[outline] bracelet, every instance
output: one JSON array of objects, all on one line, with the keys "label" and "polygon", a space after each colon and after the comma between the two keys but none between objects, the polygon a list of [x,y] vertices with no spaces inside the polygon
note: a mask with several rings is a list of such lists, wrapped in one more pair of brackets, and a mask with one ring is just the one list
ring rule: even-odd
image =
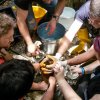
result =
[{"label": "bracelet", "polygon": [[52,18],[55,18],[56,22],[59,18],[59,16],[53,15],[52,14]]},{"label": "bracelet", "polygon": [[86,74],[85,73],[85,69],[82,67],[81,66],[82,75]]}]

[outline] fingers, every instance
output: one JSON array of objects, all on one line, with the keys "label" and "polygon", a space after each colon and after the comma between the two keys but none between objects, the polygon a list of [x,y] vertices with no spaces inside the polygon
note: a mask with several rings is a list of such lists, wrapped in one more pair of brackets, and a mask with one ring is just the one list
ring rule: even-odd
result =
[{"label": "fingers", "polygon": [[80,74],[81,73],[81,69],[78,67],[71,66],[70,71],[71,69],[72,73],[79,73]]},{"label": "fingers", "polygon": [[45,29],[46,30],[48,30],[49,27],[49,23],[48,23]]},{"label": "fingers", "polygon": [[49,74],[53,73],[53,70],[42,67],[41,69],[44,75],[45,74]]},{"label": "fingers", "polygon": [[48,35],[50,35],[54,32],[55,28],[54,23],[50,22],[47,24],[46,30],[50,31],[48,33]]},{"label": "fingers", "polygon": [[57,73],[64,70],[64,68],[63,67],[58,65],[57,63],[56,65],[53,69],[55,73]]},{"label": "fingers", "polygon": [[[51,35],[52,32],[50,27],[50,21],[47,25],[46,30],[49,30],[48,34],[49,35]],[[50,28],[50,29],[49,29],[49,28]]]},{"label": "fingers", "polygon": [[48,35],[51,35],[54,31],[53,27],[52,29],[51,27],[48,33]]},{"label": "fingers", "polygon": [[54,67],[55,67],[56,63],[50,65],[46,65],[46,68],[50,69]]}]

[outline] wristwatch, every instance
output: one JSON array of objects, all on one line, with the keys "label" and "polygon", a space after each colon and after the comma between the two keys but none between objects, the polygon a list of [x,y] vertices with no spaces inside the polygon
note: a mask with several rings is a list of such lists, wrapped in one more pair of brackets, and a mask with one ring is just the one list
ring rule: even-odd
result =
[{"label": "wristwatch", "polygon": [[55,18],[56,21],[58,21],[59,17],[60,16],[52,15],[52,18]]}]

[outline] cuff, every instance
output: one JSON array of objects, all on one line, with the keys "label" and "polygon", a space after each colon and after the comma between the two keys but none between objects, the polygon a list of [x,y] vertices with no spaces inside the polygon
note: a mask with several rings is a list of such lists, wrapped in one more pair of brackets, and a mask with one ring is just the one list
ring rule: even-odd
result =
[{"label": "cuff", "polygon": [[55,57],[57,57],[55,58],[59,60],[62,55],[60,53],[56,53]]}]

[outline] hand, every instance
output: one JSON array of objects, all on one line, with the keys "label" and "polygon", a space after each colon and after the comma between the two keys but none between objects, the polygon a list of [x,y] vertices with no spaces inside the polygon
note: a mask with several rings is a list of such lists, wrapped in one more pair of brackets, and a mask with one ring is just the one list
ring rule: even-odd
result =
[{"label": "hand", "polygon": [[3,48],[0,50],[2,55],[6,61],[13,59],[13,55],[11,54]]},{"label": "hand", "polygon": [[39,55],[39,49],[35,44],[32,44],[28,45],[27,49],[29,53],[33,56],[37,55],[38,53]]},{"label": "hand", "polygon": [[57,21],[56,20],[52,18],[48,23],[47,27],[46,28],[47,31],[50,27],[50,31],[48,32],[48,36],[49,35],[53,34],[54,30],[55,32],[56,26]]},{"label": "hand", "polygon": [[67,64],[67,60],[63,61],[60,61],[60,60],[56,62],[62,66],[66,66]]},{"label": "hand", "polygon": [[[57,59],[54,57],[56,56],[46,55],[46,59],[45,57],[40,64],[42,66],[46,67],[48,69],[52,69],[54,66],[55,68],[55,66],[57,63]],[[49,62],[49,64],[46,64],[46,62]]]},{"label": "hand", "polygon": [[72,72],[73,73],[75,73],[82,74],[81,69],[82,68],[71,66],[70,69]]},{"label": "hand", "polygon": [[58,65],[57,63],[56,66],[52,69],[54,70],[54,74],[57,80],[60,80],[64,78],[64,68],[63,67]]}]

